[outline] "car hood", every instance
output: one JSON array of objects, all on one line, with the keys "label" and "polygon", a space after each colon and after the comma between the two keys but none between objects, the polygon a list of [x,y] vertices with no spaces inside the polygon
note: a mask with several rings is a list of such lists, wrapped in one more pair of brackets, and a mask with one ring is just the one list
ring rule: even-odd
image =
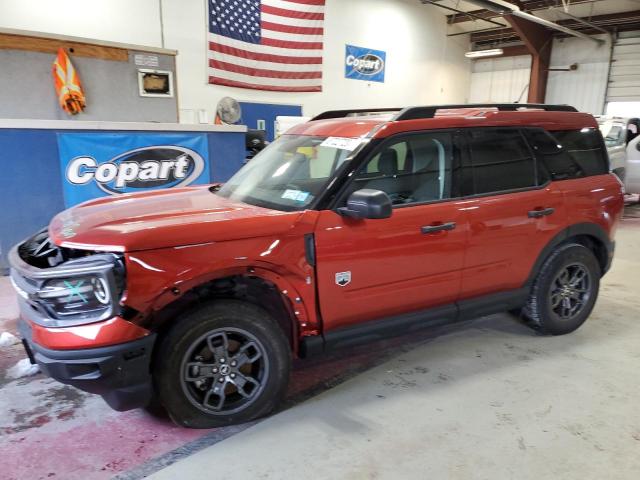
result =
[{"label": "car hood", "polygon": [[102,198],[84,203],[58,214],[50,223],[49,234],[52,241],[62,247],[119,252],[162,248],[277,234],[287,232],[295,223],[301,212],[283,212],[231,201],[212,193],[209,186],[172,189]]}]

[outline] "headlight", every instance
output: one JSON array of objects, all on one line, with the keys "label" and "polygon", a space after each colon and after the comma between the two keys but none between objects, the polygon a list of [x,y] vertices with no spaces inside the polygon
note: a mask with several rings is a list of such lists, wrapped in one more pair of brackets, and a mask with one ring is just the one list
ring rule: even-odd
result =
[{"label": "headlight", "polygon": [[109,309],[111,304],[111,293],[105,278],[97,275],[87,275],[51,280],[46,282],[37,294],[40,300],[40,304],[55,315],[60,317],[89,315],[93,316]]}]

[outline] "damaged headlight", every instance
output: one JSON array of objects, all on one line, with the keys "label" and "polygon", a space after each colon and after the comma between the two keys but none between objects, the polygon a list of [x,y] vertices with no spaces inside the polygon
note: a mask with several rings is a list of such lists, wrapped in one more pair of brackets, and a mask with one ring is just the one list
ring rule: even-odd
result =
[{"label": "damaged headlight", "polygon": [[32,322],[47,327],[64,327],[80,325],[106,320],[120,314],[122,307],[121,303],[126,285],[126,271],[123,255],[118,253],[88,251],[57,246],[50,241],[45,230],[11,249],[9,253],[9,262],[11,266],[11,280],[20,297],[21,307]]},{"label": "damaged headlight", "polygon": [[111,304],[111,294],[109,286],[105,278],[95,275],[87,275],[74,277],[54,279],[46,282],[37,294],[41,305],[59,317],[83,315],[89,315],[93,316],[109,309]]}]

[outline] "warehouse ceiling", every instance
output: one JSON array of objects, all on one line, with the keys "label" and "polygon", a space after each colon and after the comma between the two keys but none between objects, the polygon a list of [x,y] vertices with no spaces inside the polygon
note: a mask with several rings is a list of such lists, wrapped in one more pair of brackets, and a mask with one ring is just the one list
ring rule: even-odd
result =
[{"label": "warehouse ceiling", "polygon": [[[525,0],[513,1],[508,2],[517,5],[523,11],[579,32],[590,35],[603,33],[605,31],[612,33],[633,30],[640,30],[640,0]],[[429,8],[439,9],[445,13],[450,26],[449,31],[450,36],[469,34],[475,48],[486,48],[492,46],[500,46],[521,43],[518,35],[501,14],[480,7],[474,3],[462,0],[419,0]],[[550,34],[566,37],[565,33],[549,29]]]}]

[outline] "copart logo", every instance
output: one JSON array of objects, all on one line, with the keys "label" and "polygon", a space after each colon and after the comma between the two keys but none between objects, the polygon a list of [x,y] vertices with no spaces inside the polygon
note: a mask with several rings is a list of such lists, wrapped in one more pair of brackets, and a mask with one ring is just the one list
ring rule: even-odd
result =
[{"label": "copart logo", "polygon": [[375,54],[370,53],[357,57],[351,54],[346,57],[346,65],[353,68],[354,70],[363,75],[374,75],[380,72],[384,69],[384,60]]},{"label": "copart logo", "polygon": [[84,185],[95,180],[98,187],[109,194],[127,193],[156,188],[168,188],[188,185],[198,178],[204,169],[205,163],[203,159],[196,151],[180,146],[151,146],[132,150],[122,154],[106,162],[99,164],[93,157],[87,156],[76,157],[69,163],[66,173],[67,180],[74,185]]}]

